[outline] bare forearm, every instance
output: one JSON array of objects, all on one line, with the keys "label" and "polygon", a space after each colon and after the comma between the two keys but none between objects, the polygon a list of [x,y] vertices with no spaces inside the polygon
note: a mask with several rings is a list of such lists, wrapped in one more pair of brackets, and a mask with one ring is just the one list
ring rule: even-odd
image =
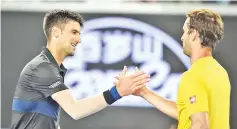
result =
[{"label": "bare forearm", "polygon": [[171,117],[175,119],[177,119],[178,114],[176,104],[175,102],[171,101],[165,99],[160,96],[156,95],[155,93],[150,90],[145,90],[142,95],[142,97],[148,101],[150,103],[156,107],[157,109]]},{"label": "bare forearm", "polygon": [[[58,98],[62,101],[58,101],[58,102],[62,107],[73,119],[77,120],[92,114],[97,112],[103,109],[108,106],[108,105],[105,100],[103,94],[87,98],[79,100],[73,99],[70,94],[68,90],[67,92],[69,93],[63,95],[62,98]],[[64,99],[67,98],[69,99]],[[63,99],[63,102],[62,100]]]},{"label": "bare forearm", "polygon": [[131,75],[127,76],[125,76],[127,70],[125,66],[120,76],[116,78],[120,80],[114,84],[117,85],[111,88],[111,89],[104,92],[100,95],[84,99],[79,100],[75,100],[71,94],[69,90],[70,89],[60,91],[53,94],[51,96],[73,119],[79,119],[87,116],[97,112],[103,109],[109,105],[120,99],[122,96],[126,96],[131,94],[138,89],[143,88],[148,81],[149,83],[149,77],[150,76],[143,72],[139,71]]},{"label": "bare forearm", "polygon": [[73,105],[71,109],[71,112],[75,115],[72,117],[77,120],[90,115],[95,113],[103,109],[108,106],[108,105],[105,100],[103,95],[101,93],[101,95],[90,97],[85,99],[77,100],[73,103]]},{"label": "bare forearm", "polygon": [[96,96],[80,100],[77,100],[75,104],[74,110],[76,115],[76,119],[79,119],[85,117],[102,110],[103,109],[108,106],[108,105],[105,100],[103,95],[101,95],[103,94]]}]

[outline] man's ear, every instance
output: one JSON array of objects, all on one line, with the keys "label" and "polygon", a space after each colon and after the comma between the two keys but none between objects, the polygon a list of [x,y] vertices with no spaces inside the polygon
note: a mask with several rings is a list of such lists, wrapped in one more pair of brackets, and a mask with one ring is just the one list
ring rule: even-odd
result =
[{"label": "man's ear", "polygon": [[191,34],[192,34],[192,39],[193,41],[197,39],[197,38],[201,38],[198,36],[200,36],[198,31],[197,31],[195,28]]},{"label": "man's ear", "polygon": [[52,38],[55,38],[56,39],[60,36],[61,32],[60,28],[59,28],[55,26],[53,26],[52,29]]}]

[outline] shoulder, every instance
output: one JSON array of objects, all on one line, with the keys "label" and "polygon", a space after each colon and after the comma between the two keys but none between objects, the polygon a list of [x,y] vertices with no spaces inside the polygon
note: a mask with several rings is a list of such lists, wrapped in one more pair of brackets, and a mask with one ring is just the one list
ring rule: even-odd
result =
[{"label": "shoulder", "polygon": [[43,63],[44,65],[48,63],[48,61],[41,55],[43,54],[40,54],[38,55],[28,62],[24,67],[21,72],[21,75],[30,74],[30,75],[34,74],[34,73],[38,66],[42,65]]},{"label": "shoulder", "polygon": [[182,81],[188,81],[189,82],[190,81],[199,80],[199,77],[197,76],[199,76],[197,72],[196,71],[188,70],[190,71],[185,71],[187,72],[183,73],[182,77]]},{"label": "shoulder", "polygon": [[52,63],[48,62],[43,62],[39,63],[39,64],[35,66],[35,75],[39,77],[45,77],[49,78],[47,77],[51,78],[53,77],[60,78],[60,75],[58,70]]},{"label": "shoulder", "polygon": [[30,70],[36,79],[37,78],[47,78],[51,79],[53,78],[57,79],[55,78],[59,78],[61,77],[59,72],[56,66],[49,61],[45,55],[41,54],[40,54],[34,58],[26,65],[24,69],[26,70],[24,71],[28,71]]},{"label": "shoulder", "polygon": [[192,71],[188,71],[184,73],[181,80],[180,84],[183,88],[184,86],[186,90],[186,88],[188,89],[198,87],[200,87],[200,85],[203,85],[203,77],[200,77],[199,73]]},{"label": "shoulder", "polygon": [[47,58],[43,53],[41,53],[35,57],[26,64],[26,68],[27,67],[35,68],[42,64],[48,64],[46,63],[50,64],[50,62]]}]

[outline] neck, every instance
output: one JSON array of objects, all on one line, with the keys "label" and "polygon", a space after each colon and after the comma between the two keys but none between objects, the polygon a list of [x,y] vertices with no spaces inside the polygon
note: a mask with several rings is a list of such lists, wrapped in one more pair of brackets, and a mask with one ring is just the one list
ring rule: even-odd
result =
[{"label": "neck", "polygon": [[209,48],[203,47],[199,49],[197,49],[192,51],[191,58],[190,62],[191,60],[191,64],[192,64],[196,61],[200,59],[205,57],[212,56],[212,50]]},{"label": "neck", "polygon": [[61,65],[66,56],[61,52],[59,52],[61,51],[57,49],[57,46],[52,43],[47,43],[47,47],[48,49],[51,53],[54,58],[59,66]]}]

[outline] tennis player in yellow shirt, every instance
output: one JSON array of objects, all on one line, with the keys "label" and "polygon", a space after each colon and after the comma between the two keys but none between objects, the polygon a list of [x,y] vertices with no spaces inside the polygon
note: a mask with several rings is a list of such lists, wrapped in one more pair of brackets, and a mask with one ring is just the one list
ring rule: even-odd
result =
[{"label": "tennis player in yellow shirt", "polygon": [[206,9],[201,9],[197,10],[192,10],[187,14],[187,18],[183,26],[183,35],[181,39],[183,43],[184,53],[191,58],[191,65],[190,69],[183,74],[179,85],[177,103],[165,99],[158,95],[153,92],[146,87],[141,88],[134,93],[134,95],[140,96],[155,106],[159,110],[172,117],[178,120],[178,129],[229,129],[230,90],[230,83],[228,75],[226,71],[212,56],[212,52],[218,42],[222,39],[224,31],[223,22],[220,15],[212,10]]}]

